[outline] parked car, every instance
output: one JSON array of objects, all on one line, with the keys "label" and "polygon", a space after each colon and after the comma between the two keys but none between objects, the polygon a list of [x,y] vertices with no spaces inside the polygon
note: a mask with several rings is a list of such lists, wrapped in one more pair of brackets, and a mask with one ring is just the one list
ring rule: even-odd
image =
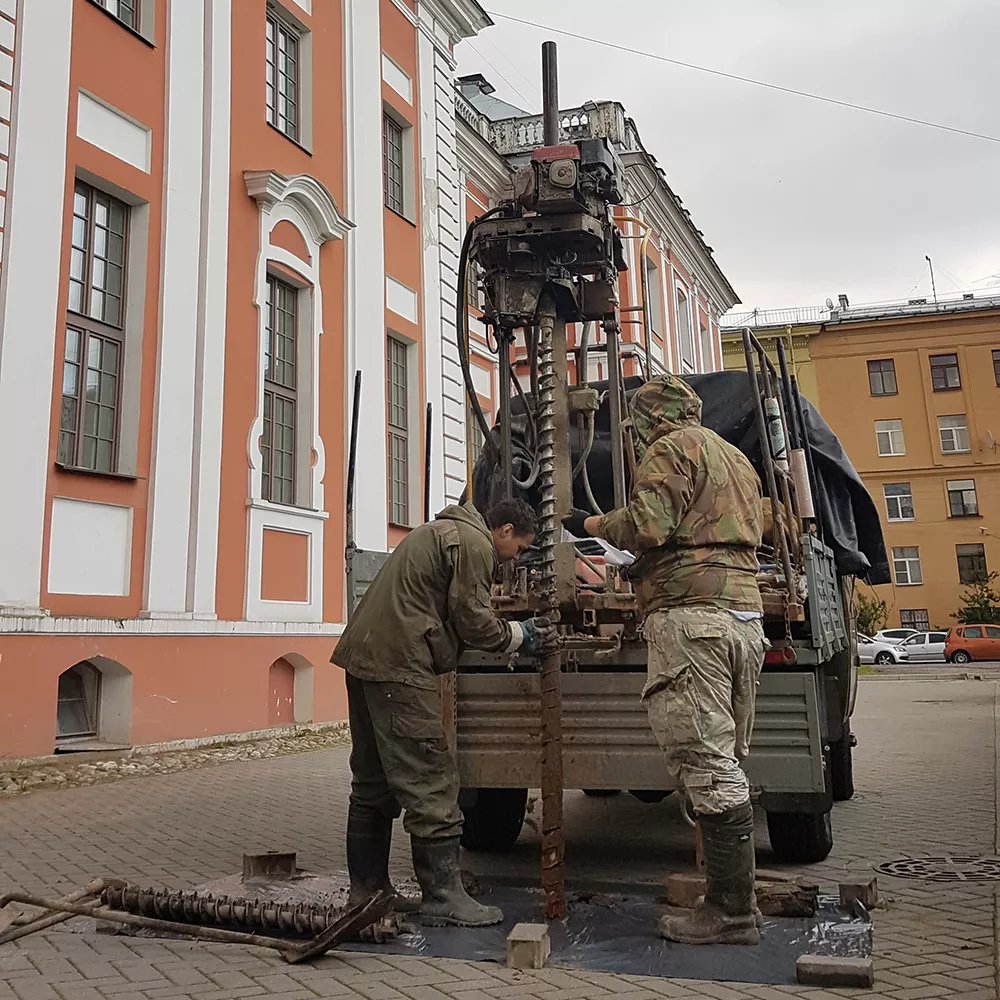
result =
[{"label": "parked car", "polygon": [[911,637],[920,634],[920,630],[909,628],[896,628],[877,631],[873,638],[877,641],[899,644]]},{"label": "parked car", "polygon": [[1000,625],[962,625],[949,630],[945,647],[945,657],[953,663],[962,664],[975,660],[1000,660]]},{"label": "parked car", "polygon": [[900,648],[908,653],[910,662],[945,662],[945,648],[948,635],[947,631],[922,632],[912,636],[900,643]]},{"label": "parked car", "polygon": [[858,633],[857,638],[859,658],[862,664],[871,664],[888,665],[908,661],[909,655],[906,650],[890,642],[883,641]]}]

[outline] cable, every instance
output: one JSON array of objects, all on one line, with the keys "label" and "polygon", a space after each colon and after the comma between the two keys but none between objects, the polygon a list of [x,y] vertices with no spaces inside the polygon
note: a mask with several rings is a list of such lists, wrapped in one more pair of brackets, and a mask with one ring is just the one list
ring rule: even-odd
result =
[{"label": "cable", "polygon": [[533,102],[531,101],[503,75],[500,71],[469,39],[465,41],[473,50],[497,75],[513,92],[517,94],[526,105],[530,107]]},{"label": "cable", "polygon": [[486,11],[490,16],[549,31],[582,41],[655,60],[680,67],[694,70],[723,78],[867,113],[949,132],[1000,143],[1000,136],[990,135],[887,111],[771,83],[633,48],[603,39],[596,39],[549,25],[542,24],[494,11]]}]

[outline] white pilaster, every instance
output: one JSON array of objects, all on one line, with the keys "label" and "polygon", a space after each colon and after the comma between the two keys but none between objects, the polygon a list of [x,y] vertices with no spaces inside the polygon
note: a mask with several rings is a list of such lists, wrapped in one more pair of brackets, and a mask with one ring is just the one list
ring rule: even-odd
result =
[{"label": "white pilaster", "polygon": [[206,0],[175,0],[167,5],[165,163],[160,298],[145,590],[145,614],[151,617],[188,616],[188,564],[195,455],[196,360],[199,346],[203,168],[204,128]]},{"label": "white pilaster", "polygon": [[347,427],[350,423],[355,370],[363,371],[357,454],[355,506],[355,542],[360,548],[384,551],[387,547],[388,498],[387,493],[385,366],[386,337],[381,125],[382,113],[379,5],[371,0],[344,0],[344,54],[347,215],[357,227],[347,236],[346,317],[347,362],[345,394]]},{"label": "white pilaster", "polygon": [[46,481],[50,463],[50,420],[66,182],[66,153],[73,0],[22,3],[19,17],[10,146],[13,151],[7,189],[5,253],[0,290],[0,428],[0,467],[7,471],[8,487],[0,492],[0,606],[37,612],[40,595]]},{"label": "white pilaster", "polygon": [[199,282],[195,421],[189,552],[187,609],[200,618],[215,616],[221,464],[228,249],[230,148],[231,48],[232,0],[208,0],[205,13],[206,92],[204,96],[204,155],[202,171],[201,264]]}]

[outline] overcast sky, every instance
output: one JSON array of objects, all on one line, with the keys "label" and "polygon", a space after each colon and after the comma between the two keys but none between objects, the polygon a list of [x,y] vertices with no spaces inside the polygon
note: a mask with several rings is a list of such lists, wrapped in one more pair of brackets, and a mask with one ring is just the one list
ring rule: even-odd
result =
[{"label": "overcast sky", "polygon": [[[1000,144],[879,117],[680,68],[494,17],[497,25],[459,48],[459,73],[481,72],[497,86],[497,96],[540,111],[540,45],[548,36],[559,42],[561,107],[575,107],[589,100],[619,100],[636,122],[646,148],[655,155],[747,308],[818,304],[843,292],[855,303],[930,294],[925,255],[933,257],[939,294],[986,287],[983,279],[1000,271]],[[749,77],[1000,137],[1000,94],[997,47],[1000,36],[999,0],[654,0],[484,0],[487,9]]]}]

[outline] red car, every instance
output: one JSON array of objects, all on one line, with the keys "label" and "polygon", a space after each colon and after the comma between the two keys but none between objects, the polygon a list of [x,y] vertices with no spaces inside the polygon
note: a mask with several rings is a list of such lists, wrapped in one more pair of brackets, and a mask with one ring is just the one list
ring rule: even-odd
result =
[{"label": "red car", "polygon": [[945,659],[951,662],[961,664],[976,660],[1000,660],[1000,625],[963,625],[949,629],[945,647]]}]

